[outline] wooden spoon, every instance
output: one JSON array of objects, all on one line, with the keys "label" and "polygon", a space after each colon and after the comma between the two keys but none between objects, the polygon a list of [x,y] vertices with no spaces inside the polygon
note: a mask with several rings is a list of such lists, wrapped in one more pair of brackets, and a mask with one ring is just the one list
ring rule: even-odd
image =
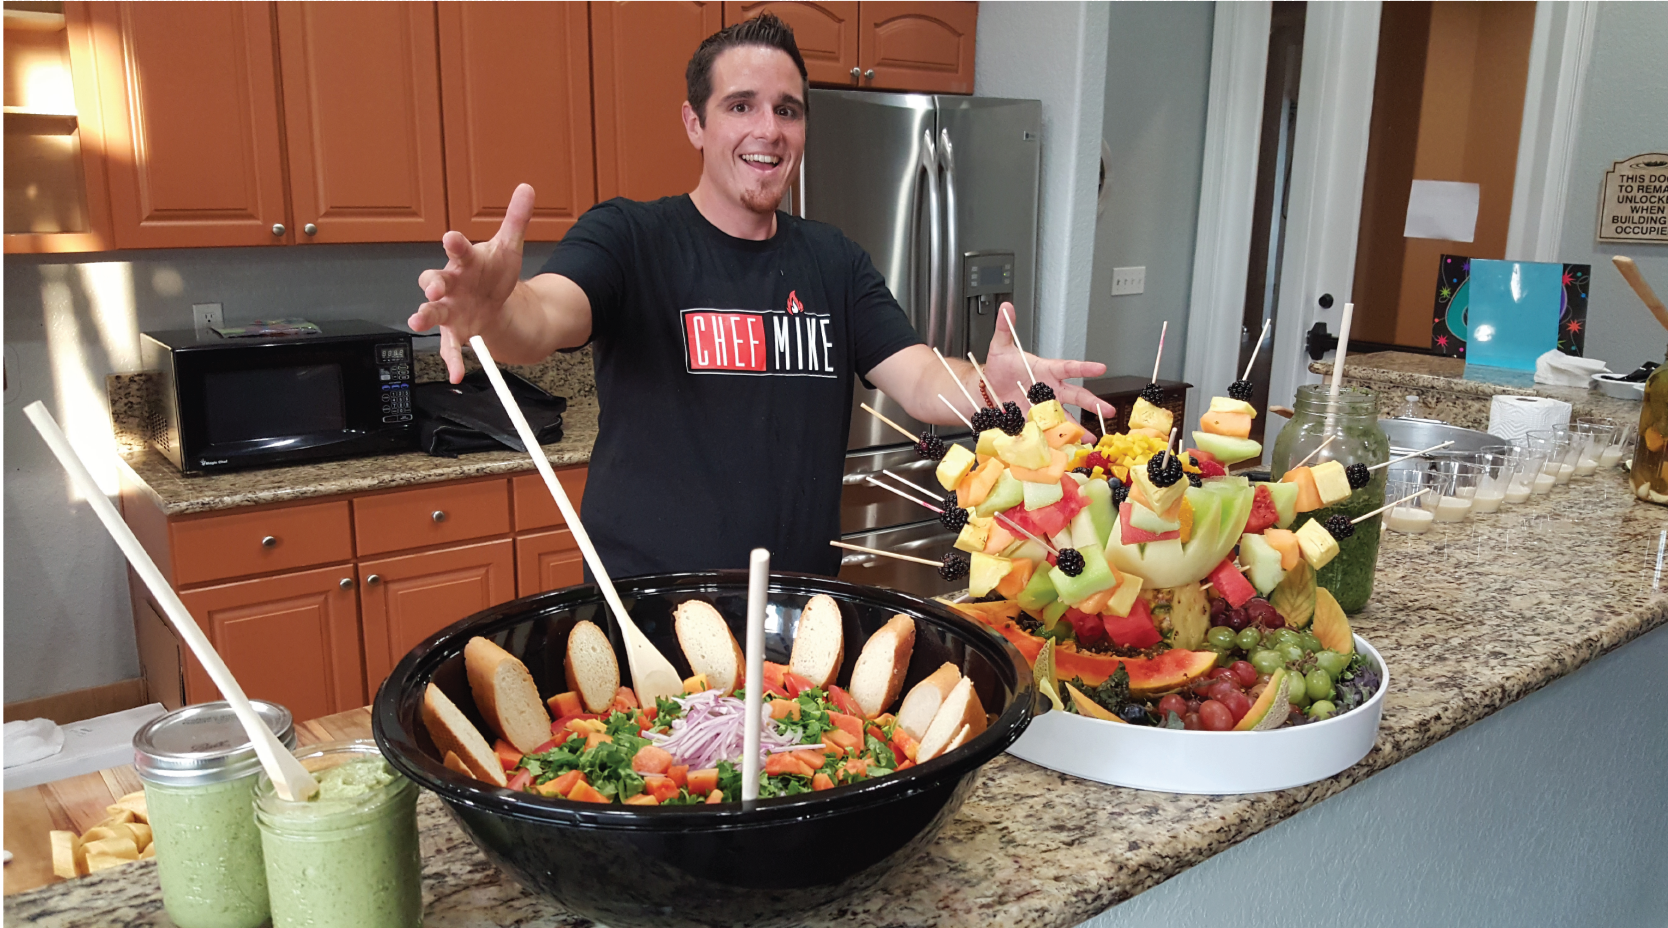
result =
[{"label": "wooden spoon", "polygon": [[1618,270],[1664,328],[1668,330],[1668,307],[1659,299],[1640,273],[1635,262],[1631,257],[1616,255],[1611,259]]}]

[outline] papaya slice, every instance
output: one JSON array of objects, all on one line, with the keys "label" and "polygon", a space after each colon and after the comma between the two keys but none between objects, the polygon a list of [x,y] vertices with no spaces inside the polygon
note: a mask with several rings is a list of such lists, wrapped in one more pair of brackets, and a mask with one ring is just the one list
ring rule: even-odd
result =
[{"label": "papaya slice", "polygon": [[[1173,648],[1151,658],[1125,658],[1078,651],[1069,643],[1055,650],[1055,665],[1059,679],[1079,678],[1097,686],[1123,665],[1130,679],[1130,694],[1144,696],[1175,690],[1205,676],[1215,667],[1217,656],[1213,651],[1192,651]],[[989,626],[1013,643],[1028,662],[1035,662],[1044,642],[1018,626],[1014,620],[1020,610],[1016,602],[952,604],[952,608]]]}]

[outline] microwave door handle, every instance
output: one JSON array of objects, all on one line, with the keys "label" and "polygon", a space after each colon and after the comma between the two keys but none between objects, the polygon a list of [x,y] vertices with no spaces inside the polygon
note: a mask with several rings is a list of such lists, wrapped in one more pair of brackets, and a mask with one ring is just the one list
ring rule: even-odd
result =
[{"label": "microwave door handle", "polygon": [[936,335],[940,330],[940,309],[942,281],[941,259],[942,249],[942,217],[937,179],[937,153],[931,130],[923,130],[921,154],[917,176],[918,181],[924,174],[926,185],[929,238],[927,317],[922,333],[930,346],[946,350],[949,346],[936,341]]},{"label": "microwave door handle", "polygon": [[941,294],[944,323],[942,345],[946,355],[959,357],[974,349],[957,341],[958,337],[965,338],[957,324],[957,308],[956,291],[959,278],[957,267],[959,254],[957,196],[952,142],[947,129],[941,129],[938,151],[942,174],[945,239],[943,279]]}]

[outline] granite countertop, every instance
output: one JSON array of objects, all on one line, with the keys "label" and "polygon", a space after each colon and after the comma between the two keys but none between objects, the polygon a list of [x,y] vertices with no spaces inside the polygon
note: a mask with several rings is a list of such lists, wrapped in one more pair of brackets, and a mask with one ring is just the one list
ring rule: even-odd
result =
[{"label": "granite countertop", "polygon": [[[1280,792],[1227,797],[1185,796],[1112,787],[1072,778],[1005,755],[986,766],[968,802],[921,857],[891,874],[873,891],[815,913],[805,924],[815,926],[1023,925],[1050,928],[1073,926],[1444,738],[1668,621],[1668,598],[1659,595],[1655,566],[1668,531],[1668,509],[1634,501],[1622,472],[1612,470],[1473,522],[1439,526],[1424,536],[1385,534],[1372,603],[1351,622],[1382,653],[1393,676],[1376,745],[1362,762],[1327,780]],[[494,925],[554,928],[592,924],[528,894],[486,862],[429,794],[420,801],[426,925],[435,928]],[[153,867],[148,861],[6,898],[7,923],[57,926],[164,925]]]},{"label": "granite countertop", "polygon": [[[1496,395],[1539,396],[1571,403],[1572,417],[1599,416],[1630,423],[1638,419],[1641,401],[1614,398],[1586,388],[1540,385],[1508,385],[1464,379],[1464,359],[1402,352],[1379,352],[1347,357],[1343,381],[1378,388],[1393,386],[1401,392],[1381,391],[1380,412],[1398,412],[1407,394],[1419,394],[1419,414],[1471,428],[1487,428],[1487,405]],[[1310,363],[1308,370],[1329,378],[1334,368],[1330,360]],[[1476,422],[1477,408],[1481,408],[1481,422]]]}]

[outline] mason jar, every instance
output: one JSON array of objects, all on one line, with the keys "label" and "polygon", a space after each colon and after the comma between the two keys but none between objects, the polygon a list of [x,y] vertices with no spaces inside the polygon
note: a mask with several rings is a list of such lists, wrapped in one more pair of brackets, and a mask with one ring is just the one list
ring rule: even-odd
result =
[{"label": "mason jar", "polygon": [[417,786],[388,766],[372,740],[324,743],[295,754],[320,782],[319,791],[307,801],[287,801],[278,797],[269,778],[262,774],[255,788],[254,817],[260,828],[274,928],[419,928],[422,920],[421,872],[415,811]]},{"label": "mason jar", "polygon": [[[261,769],[255,750],[230,705],[222,701],[188,706],[150,721],[134,735],[135,767],[143,785],[164,907],[170,920],[180,928],[257,928],[269,919],[268,891],[260,837],[253,815],[254,788]],[[282,743],[293,749],[295,738],[291,714],[284,706],[252,699],[255,710]]]},{"label": "mason jar", "polygon": [[[1334,398],[1325,384],[1300,385],[1294,404],[1294,415],[1277,436],[1271,460],[1271,470],[1275,481],[1331,437],[1333,441],[1307,462],[1309,467],[1333,459],[1346,466],[1358,463],[1370,466],[1389,460],[1389,439],[1378,423],[1378,396],[1372,389],[1342,386]],[[1339,543],[1338,555],[1318,572],[1317,583],[1327,589],[1348,614],[1360,611],[1372,595],[1382,524],[1380,515],[1356,524],[1354,534]],[[1322,521],[1339,513],[1352,519],[1383,506],[1387,467],[1372,472],[1370,482],[1339,503],[1298,516],[1299,523],[1310,517]]]}]

